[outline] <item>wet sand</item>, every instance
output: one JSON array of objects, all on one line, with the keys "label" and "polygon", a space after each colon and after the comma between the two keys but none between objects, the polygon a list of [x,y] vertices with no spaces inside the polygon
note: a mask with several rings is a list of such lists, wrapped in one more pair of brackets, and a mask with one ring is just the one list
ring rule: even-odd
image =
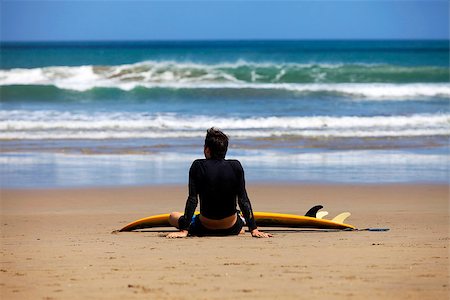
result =
[{"label": "wet sand", "polygon": [[139,232],[110,234],[135,219],[154,214],[183,210],[186,197],[186,186],[33,190],[1,190],[1,241],[0,296],[4,299],[246,299],[449,299],[449,188],[444,185],[278,185],[248,184],[248,191],[255,211],[267,211],[302,214],[315,204],[323,204],[331,217],[348,210],[353,214],[346,222],[359,228],[376,227],[389,227],[389,232],[330,232],[302,230],[268,229],[275,236],[270,239],[252,239],[249,233],[235,237],[213,237],[170,240],[165,238],[168,228]]}]

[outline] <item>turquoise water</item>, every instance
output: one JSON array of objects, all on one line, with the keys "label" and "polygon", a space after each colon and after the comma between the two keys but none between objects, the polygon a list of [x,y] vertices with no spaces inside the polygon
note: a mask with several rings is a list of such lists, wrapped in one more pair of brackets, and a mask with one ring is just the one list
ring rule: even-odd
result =
[{"label": "turquoise water", "polygon": [[2,44],[0,78],[0,131],[2,187],[35,187],[185,183],[190,162],[201,155],[205,130],[213,125],[223,129],[231,138],[230,156],[241,159],[243,165],[248,167],[247,178],[252,181],[327,182],[379,183],[388,182],[448,182],[448,144],[450,133],[449,41],[262,41],[210,42],[14,43]]}]

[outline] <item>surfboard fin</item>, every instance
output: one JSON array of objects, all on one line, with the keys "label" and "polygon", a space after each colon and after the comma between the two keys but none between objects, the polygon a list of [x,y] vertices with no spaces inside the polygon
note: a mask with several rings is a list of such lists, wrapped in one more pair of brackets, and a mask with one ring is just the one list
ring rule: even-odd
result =
[{"label": "surfboard fin", "polygon": [[346,219],[352,214],[348,212],[343,212],[345,213],[342,213],[333,218],[332,221],[338,223],[343,224]]},{"label": "surfboard fin", "polygon": [[323,208],[323,206],[321,205],[317,205],[308,210],[306,214],[305,215],[305,216],[310,217],[316,218],[316,215],[319,210]]},{"label": "surfboard fin", "polygon": [[317,211],[316,218],[319,219],[323,219],[324,216],[328,215],[328,212],[326,211],[319,211],[318,213]]}]

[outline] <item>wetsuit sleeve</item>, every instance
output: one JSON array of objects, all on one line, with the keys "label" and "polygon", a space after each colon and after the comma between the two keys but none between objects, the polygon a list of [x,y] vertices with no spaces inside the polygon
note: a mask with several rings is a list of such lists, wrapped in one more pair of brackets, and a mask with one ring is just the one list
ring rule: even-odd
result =
[{"label": "wetsuit sleeve", "polygon": [[179,230],[187,230],[190,224],[196,208],[198,203],[198,196],[196,184],[196,180],[198,170],[197,165],[195,160],[190,168],[189,175],[189,194],[186,202],[184,214],[179,220]]},{"label": "wetsuit sleeve", "polygon": [[248,227],[250,231],[251,231],[257,228],[254,218],[252,207],[245,187],[245,180],[244,171],[239,161],[236,161],[236,174],[238,177],[238,204],[241,210],[246,221]]}]

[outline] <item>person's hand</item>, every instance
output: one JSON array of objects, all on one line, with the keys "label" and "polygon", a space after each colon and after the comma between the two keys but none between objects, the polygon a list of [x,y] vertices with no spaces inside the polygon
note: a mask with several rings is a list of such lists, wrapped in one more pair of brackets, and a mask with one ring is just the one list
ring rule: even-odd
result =
[{"label": "person's hand", "polygon": [[268,233],[264,233],[264,232],[257,230],[259,229],[254,229],[251,233],[252,237],[261,238],[266,238],[273,237],[273,235]]},{"label": "person's hand", "polygon": [[188,236],[188,231],[186,230],[182,230],[180,231],[171,233],[166,236],[166,238],[184,238]]}]

